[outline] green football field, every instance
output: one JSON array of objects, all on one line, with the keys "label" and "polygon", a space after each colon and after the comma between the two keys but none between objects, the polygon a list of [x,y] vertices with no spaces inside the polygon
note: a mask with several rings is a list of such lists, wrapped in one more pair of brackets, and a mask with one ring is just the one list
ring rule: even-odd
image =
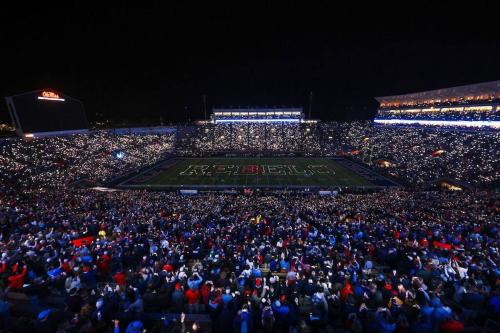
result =
[{"label": "green football field", "polygon": [[125,186],[153,188],[174,187],[243,187],[247,186],[270,187],[291,187],[295,186],[306,187],[357,186],[374,186],[373,182],[343,164],[341,160],[326,158],[300,158],[294,157],[290,158],[268,157],[231,158],[227,157],[211,158],[174,158],[121,184]]}]

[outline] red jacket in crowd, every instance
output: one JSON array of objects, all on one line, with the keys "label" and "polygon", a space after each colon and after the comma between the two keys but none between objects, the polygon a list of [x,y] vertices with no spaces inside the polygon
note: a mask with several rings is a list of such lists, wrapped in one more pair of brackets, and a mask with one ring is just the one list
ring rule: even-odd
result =
[{"label": "red jacket in crowd", "polygon": [[125,286],[126,284],[126,276],[124,272],[117,272],[113,277],[113,278],[118,285],[121,286]]},{"label": "red jacket in crowd", "polygon": [[15,274],[10,276],[8,279],[10,289],[16,290],[21,289],[24,283],[24,279],[27,274],[28,271],[26,266],[24,266],[22,272],[19,274]]},{"label": "red jacket in crowd", "polygon": [[0,268],[0,274],[6,271],[6,262],[4,261],[3,260],[2,265]]},{"label": "red jacket in crowd", "polygon": [[452,319],[442,323],[439,328],[440,332],[447,333],[460,333],[464,331],[464,324],[459,321]]},{"label": "red jacket in crowd", "polygon": [[99,270],[102,274],[106,275],[110,273],[110,270],[109,266],[111,261],[111,257],[109,256],[110,255],[104,254],[98,261],[97,265]]},{"label": "red jacket in crowd", "polygon": [[209,301],[210,297],[211,286],[210,285],[205,283],[205,284],[202,285],[201,289],[201,293],[203,304],[207,305]]},{"label": "red jacket in crowd", "polygon": [[188,289],[185,294],[186,298],[187,298],[188,304],[198,304],[198,302],[200,295],[199,291],[196,289],[197,290]]}]

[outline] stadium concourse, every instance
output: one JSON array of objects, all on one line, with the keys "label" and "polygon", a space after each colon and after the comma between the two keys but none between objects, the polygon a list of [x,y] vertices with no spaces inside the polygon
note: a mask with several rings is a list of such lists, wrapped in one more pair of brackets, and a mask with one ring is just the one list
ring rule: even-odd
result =
[{"label": "stadium concourse", "polygon": [[[499,132],[420,127],[410,128],[375,126],[370,122],[337,123],[333,122],[254,124],[202,124],[189,129],[179,127],[176,134],[119,134],[104,131],[72,136],[42,138],[26,141],[9,139],[0,142],[0,236],[1,268],[0,328],[7,332],[138,332],[144,329],[154,332],[346,332],[451,332],[493,330],[500,313],[498,187],[500,167]],[[190,197],[171,191],[96,189],[125,174],[134,174],[172,157],[204,157],[229,153],[251,156],[343,157],[397,180],[405,186],[361,193],[347,188],[336,195],[324,197],[310,192],[206,192]],[[446,179],[449,190],[438,187]]]}]

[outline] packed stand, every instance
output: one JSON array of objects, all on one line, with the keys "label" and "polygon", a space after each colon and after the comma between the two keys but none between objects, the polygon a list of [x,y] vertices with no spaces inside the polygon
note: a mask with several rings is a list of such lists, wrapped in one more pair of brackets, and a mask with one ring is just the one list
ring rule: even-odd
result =
[{"label": "packed stand", "polygon": [[342,154],[349,154],[357,159],[367,161],[368,154],[372,163],[378,160],[387,160],[391,162],[389,167],[383,167],[381,171],[389,173],[408,183],[420,185],[434,182],[442,178],[447,178],[476,186],[480,185],[496,187],[500,185],[500,132],[463,131],[428,128],[420,128],[380,126],[372,126],[368,123],[356,122],[352,123],[341,123],[323,124],[334,129],[330,130],[338,133],[338,140],[333,147],[326,142],[323,146],[325,150],[337,151],[340,146]]},{"label": "packed stand", "polygon": [[464,100],[457,102],[447,102],[437,104],[433,103],[427,104],[423,103],[414,105],[402,105],[398,106],[384,105],[378,110],[377,119],[397,119],[420,120],[450,120],[473,121],[496,121],[500,120],[500,109],[498,100],[492,100],[480,102],[472,100]]},{"label": "packed stand", "polygon": [[171,134],[153,135],[116,135],[103,132],[98,132],[93,134],[43,138],[26,141],[14,139],[0,141],[0,180],[25,187],[61,186],[78,180],[85,179],[99,183],[118,175],[154,163],[163,158],[173,150],[175,136]]},{"label": "packed stand", "polygon": [[[5,188],[0,198],[1,254],[1,278],[4,294],[0,307],[3,328],[16,332],[124,332],[140,332],[144,328],[156,332],[189,330],[223,332],[269,332],[349,330],[355,332],[458,332],[476,327],[500,315],[498,235],[499,231],[498,202],[490,192],[468,192],[464,193],[391,191],[371,194],[341,194],[335,197],[320,197],[315,195],[279,194],[249,196],[220,194],[207,194],[191,197],[162,192],[130,191],[104,193],[88,190],[45,191],[28,194]],[[20,293],[28,294],[31,309],[36,309],[35,317],[16,313],[8,298]],[[201,313],[209,316],[211,323],[186,323],[186,317]],[[62,307],[49,306],[49,299],[62,299]],[[169,313],[184,314],[178,319],[168,318]]]},{"label": "packed stand", "polygon": [[103,133],[26,141],[2,141],[0,148],[0,286],[0,329],[15,332],[140,332],[144,329],[156,332],[210,331],[215,332],[373,331],[378,332],[458,332],[477,329],[500,315],[500,294],[498,197],[490,190],[423,192],[419,187],[368,194],[342,193],[333,197],[299,194],[257,194],[248,196],[217,193],[187,197],[167,192],[128,191],[106,192],[74,188],[68,184],[82,178],[101,181],[160,160],[174,149],[188,155],[205,155],[219,150],[234,151],[236,139],[246,142],[249,151],[256,147],[319,156],[349,155],[362,160],[363,152],[370,148],[374,159],[390,159],[396,165],[387,171],[415,185],[446,176],[480,185],[498,182],[499,133],[442,131],[420,128],[373,127],[369,122],[317,124],[221,126],[215,127],[201,126],[184,131],[186,135],[114,135]]},{"label": "packed stand", "polygon": [[465,131],[458,129],[440,129],[424,127],[406,127],[374,126],[372,122],[321,122],[314,124],[212,124],[196,127],[192,134],[177,145],[176,150],[178,154],[186,156],[204,156],[219,153],[256,154],[298,154],[304,156],[324,156],[328,157],[347,156],[372,165],[378,169],[377,161],[390,161],[379,168],[381,172],[392,175],[405,184],[420,185],[432,184],[441,179],[445,178],[478,186],[498,186],[500,179],[500,131]]},{"label": "packed stand", "polygon": [[245,123],[247,124],[211,124],[199,126],[195,128],[194,132],[184,138],[176,148],[177,153],[181,155],[196,156],[203,156],[220,153],[243,153],[256,154],[261,153],[280,154],[297,153],[311,156],[318,153],[320,145],[319,137],[317,133],[318,124],[297,124],[293,123],[263,124]]},{"label": "packed stand", "polygon": [[482,111],[481,110],[464,112],[465,111],[448,111],[432,111],[424,112],[402,111],[383,112],[378,114],[377,119],[396,119],[419,120],[444,120],[477,121],[496,121],[500,120],[500,112]]}]

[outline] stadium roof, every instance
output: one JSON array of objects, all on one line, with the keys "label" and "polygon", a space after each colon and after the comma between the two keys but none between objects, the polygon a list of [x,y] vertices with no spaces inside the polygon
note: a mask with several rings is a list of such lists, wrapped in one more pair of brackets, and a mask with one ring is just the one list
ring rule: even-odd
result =
[{"label": "stadium roof", "polygon": [[500,81],[493,81],[481,83],[454,87],[427,91],[401,95],[397,95],[381,97],[376,97],[376,99],[380,104],[381,107],[386,107],[390,106],[394,107],[407,105],[434,104],[450,102],[471,101],[487,101],[500,98]]}]

